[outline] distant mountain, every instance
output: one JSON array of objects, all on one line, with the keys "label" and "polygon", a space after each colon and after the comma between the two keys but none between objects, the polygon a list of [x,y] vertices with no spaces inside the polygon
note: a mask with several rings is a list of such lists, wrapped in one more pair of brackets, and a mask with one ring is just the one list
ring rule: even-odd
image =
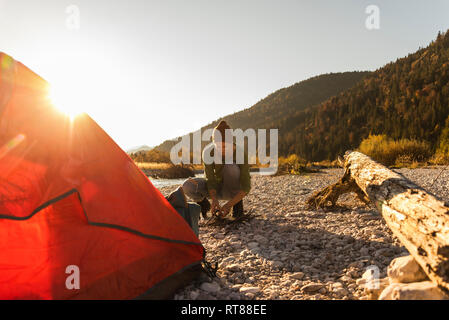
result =
[{"label": "distant mountain", "polygon": [[142,146],[135,147],[130,149],[126,151],[128,154],[135,153],[141,151],[148,151],[153,149],[153,147],[150,147],[146,145],[140,145]]},{"label": "distant mountain", "polygon": [[[298,83],[290,87],[279,90],[260,101],[252,107],[217,120],[202,129],[213,127],[224,118],[233,128],[279,128],[279,155],[296,154],[308,160],[317,161],[328,159],[332,160],[349,149],[357,148],[362,140],[372,134],[384,134],[394,139],[404,138],[422,140],[429,142],[433,150],[449,150],[449,32],[438,34],[437,38],[427,47],[388,64],[374,72],[353,72],[321,75]],[[156,148],[169,151],[174,142],[168,140]]]},{"label": "distant mountain", "polygon": [[[201,128],[201,130],[214,127],[222,120],[226,120],[232,128],[238,128],[245,129],[249,128],[260,129],[279,128],[278,124],[298,112],[319,104],[345,90],[349,89],[362,79],[370,74],[370,72],[346,72],[344,73],[333,73],[317,76],[304,81],[299,82],[289,87],[278,90],[260,101],[251,107],[219,119]],[[168,140],[156,147],[157,150],[169,152],[172,147],[176,142],[172,140]],[[284,128],[280,128],[281,135]]]},{"label": "distant mountain", "polygon": [[388,64],[369,75],[352,88],[326,101],[317,107],[290,113],[289,117],[273,125],[282,128],[279,140],[279,154],[297,154],[309,160],[335,159],[336,156],[359,146],[360,142],[370,134],[385,134],[394,139],[404,138],[428,141],[435,152],[437,147],[443,148],[449,145],[449,31],[444,34],[439,33],[437,39],[425,48]]}]

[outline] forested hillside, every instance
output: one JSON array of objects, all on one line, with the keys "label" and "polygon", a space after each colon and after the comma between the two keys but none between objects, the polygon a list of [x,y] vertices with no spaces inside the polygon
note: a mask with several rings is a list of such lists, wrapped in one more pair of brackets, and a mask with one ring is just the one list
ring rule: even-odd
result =
[{"label": "forested hillside", "polygon": [[280,154],[295,153],[309,160],[333,159],[347,150],[358,147],[361,141],[370,134],[384,134],[393,139],[405,138],[428,141],[434,151],[444,149],[449,141],[448,127],[449,103],[449,32],[440,35],[429,46],[387,65],[368,76],[353,88],[326,101],[318,107],[300,111],[277,124],[281,128],[280,145]]}]

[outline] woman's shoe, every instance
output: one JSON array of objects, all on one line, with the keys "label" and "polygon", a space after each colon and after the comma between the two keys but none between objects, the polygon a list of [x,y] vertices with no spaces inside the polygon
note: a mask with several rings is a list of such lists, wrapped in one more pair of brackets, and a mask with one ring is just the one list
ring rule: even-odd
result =
[{"label": "woman's shoe", "polygon": [[232,217],[237,218],[243,216],[243,200],[241,200],[241,201],[234,205],[232,211]]},{"label": "woman's shoe", "polygon": [[211,205],[207,198],[205,198],[201,201],[196,203],[199,204],[201,207],[201,212],[203,219],[207,219],[208,218],[207,214],[211,208]]}]

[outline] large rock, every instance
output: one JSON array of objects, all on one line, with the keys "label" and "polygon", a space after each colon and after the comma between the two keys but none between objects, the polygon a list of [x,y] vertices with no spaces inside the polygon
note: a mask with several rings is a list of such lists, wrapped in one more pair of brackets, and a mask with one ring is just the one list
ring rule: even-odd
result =
[{"label": "large rock", "polygon": [[369,299],[374,300],[378,299],[378,298],[383,291],[390,283],[389,279],[387,278],[382,278],[377,281],[375,280],[374,279],[365,283],[364,288],[365,293],[368,295]]},{"label": "large rock", "polygon": [[430,281],[422,281],[424,282],[406,283],[392,283],[383,291],[379,297],[379,300],[445,300],[449,298],[440,290],[436,284]]},{"label": "large rock", "polygon": [[410,256],[405,256],[394,259],[390,264],[387,271],[391,283],[406,283],[419,282],[427,280],[427,276],[413,257],[409,255]]}]

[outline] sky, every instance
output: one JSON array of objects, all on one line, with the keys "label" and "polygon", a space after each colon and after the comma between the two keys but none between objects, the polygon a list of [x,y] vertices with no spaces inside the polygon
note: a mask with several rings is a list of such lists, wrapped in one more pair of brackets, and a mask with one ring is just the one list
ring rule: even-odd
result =
[{"label": "sky", "polygon": [[[21,62],[51,83],[54,103],[73,112],[88,112],[124,150],[144,144],[155,146],[167,139],[174,138],[198,129],[220,117],[249,107],[276,90],[323,73],[362,70],[373,70],[428,45],[440,31],[449,30],[449,1],[445,0],[370,0],[310,1],[292,0],[162,0],[158,1],[146,0],[39,0],[0,0],[0,50]],[[365,22],[372,12],[365,12],[369,4],[379,7],[379,29],[368,29]]]}]

